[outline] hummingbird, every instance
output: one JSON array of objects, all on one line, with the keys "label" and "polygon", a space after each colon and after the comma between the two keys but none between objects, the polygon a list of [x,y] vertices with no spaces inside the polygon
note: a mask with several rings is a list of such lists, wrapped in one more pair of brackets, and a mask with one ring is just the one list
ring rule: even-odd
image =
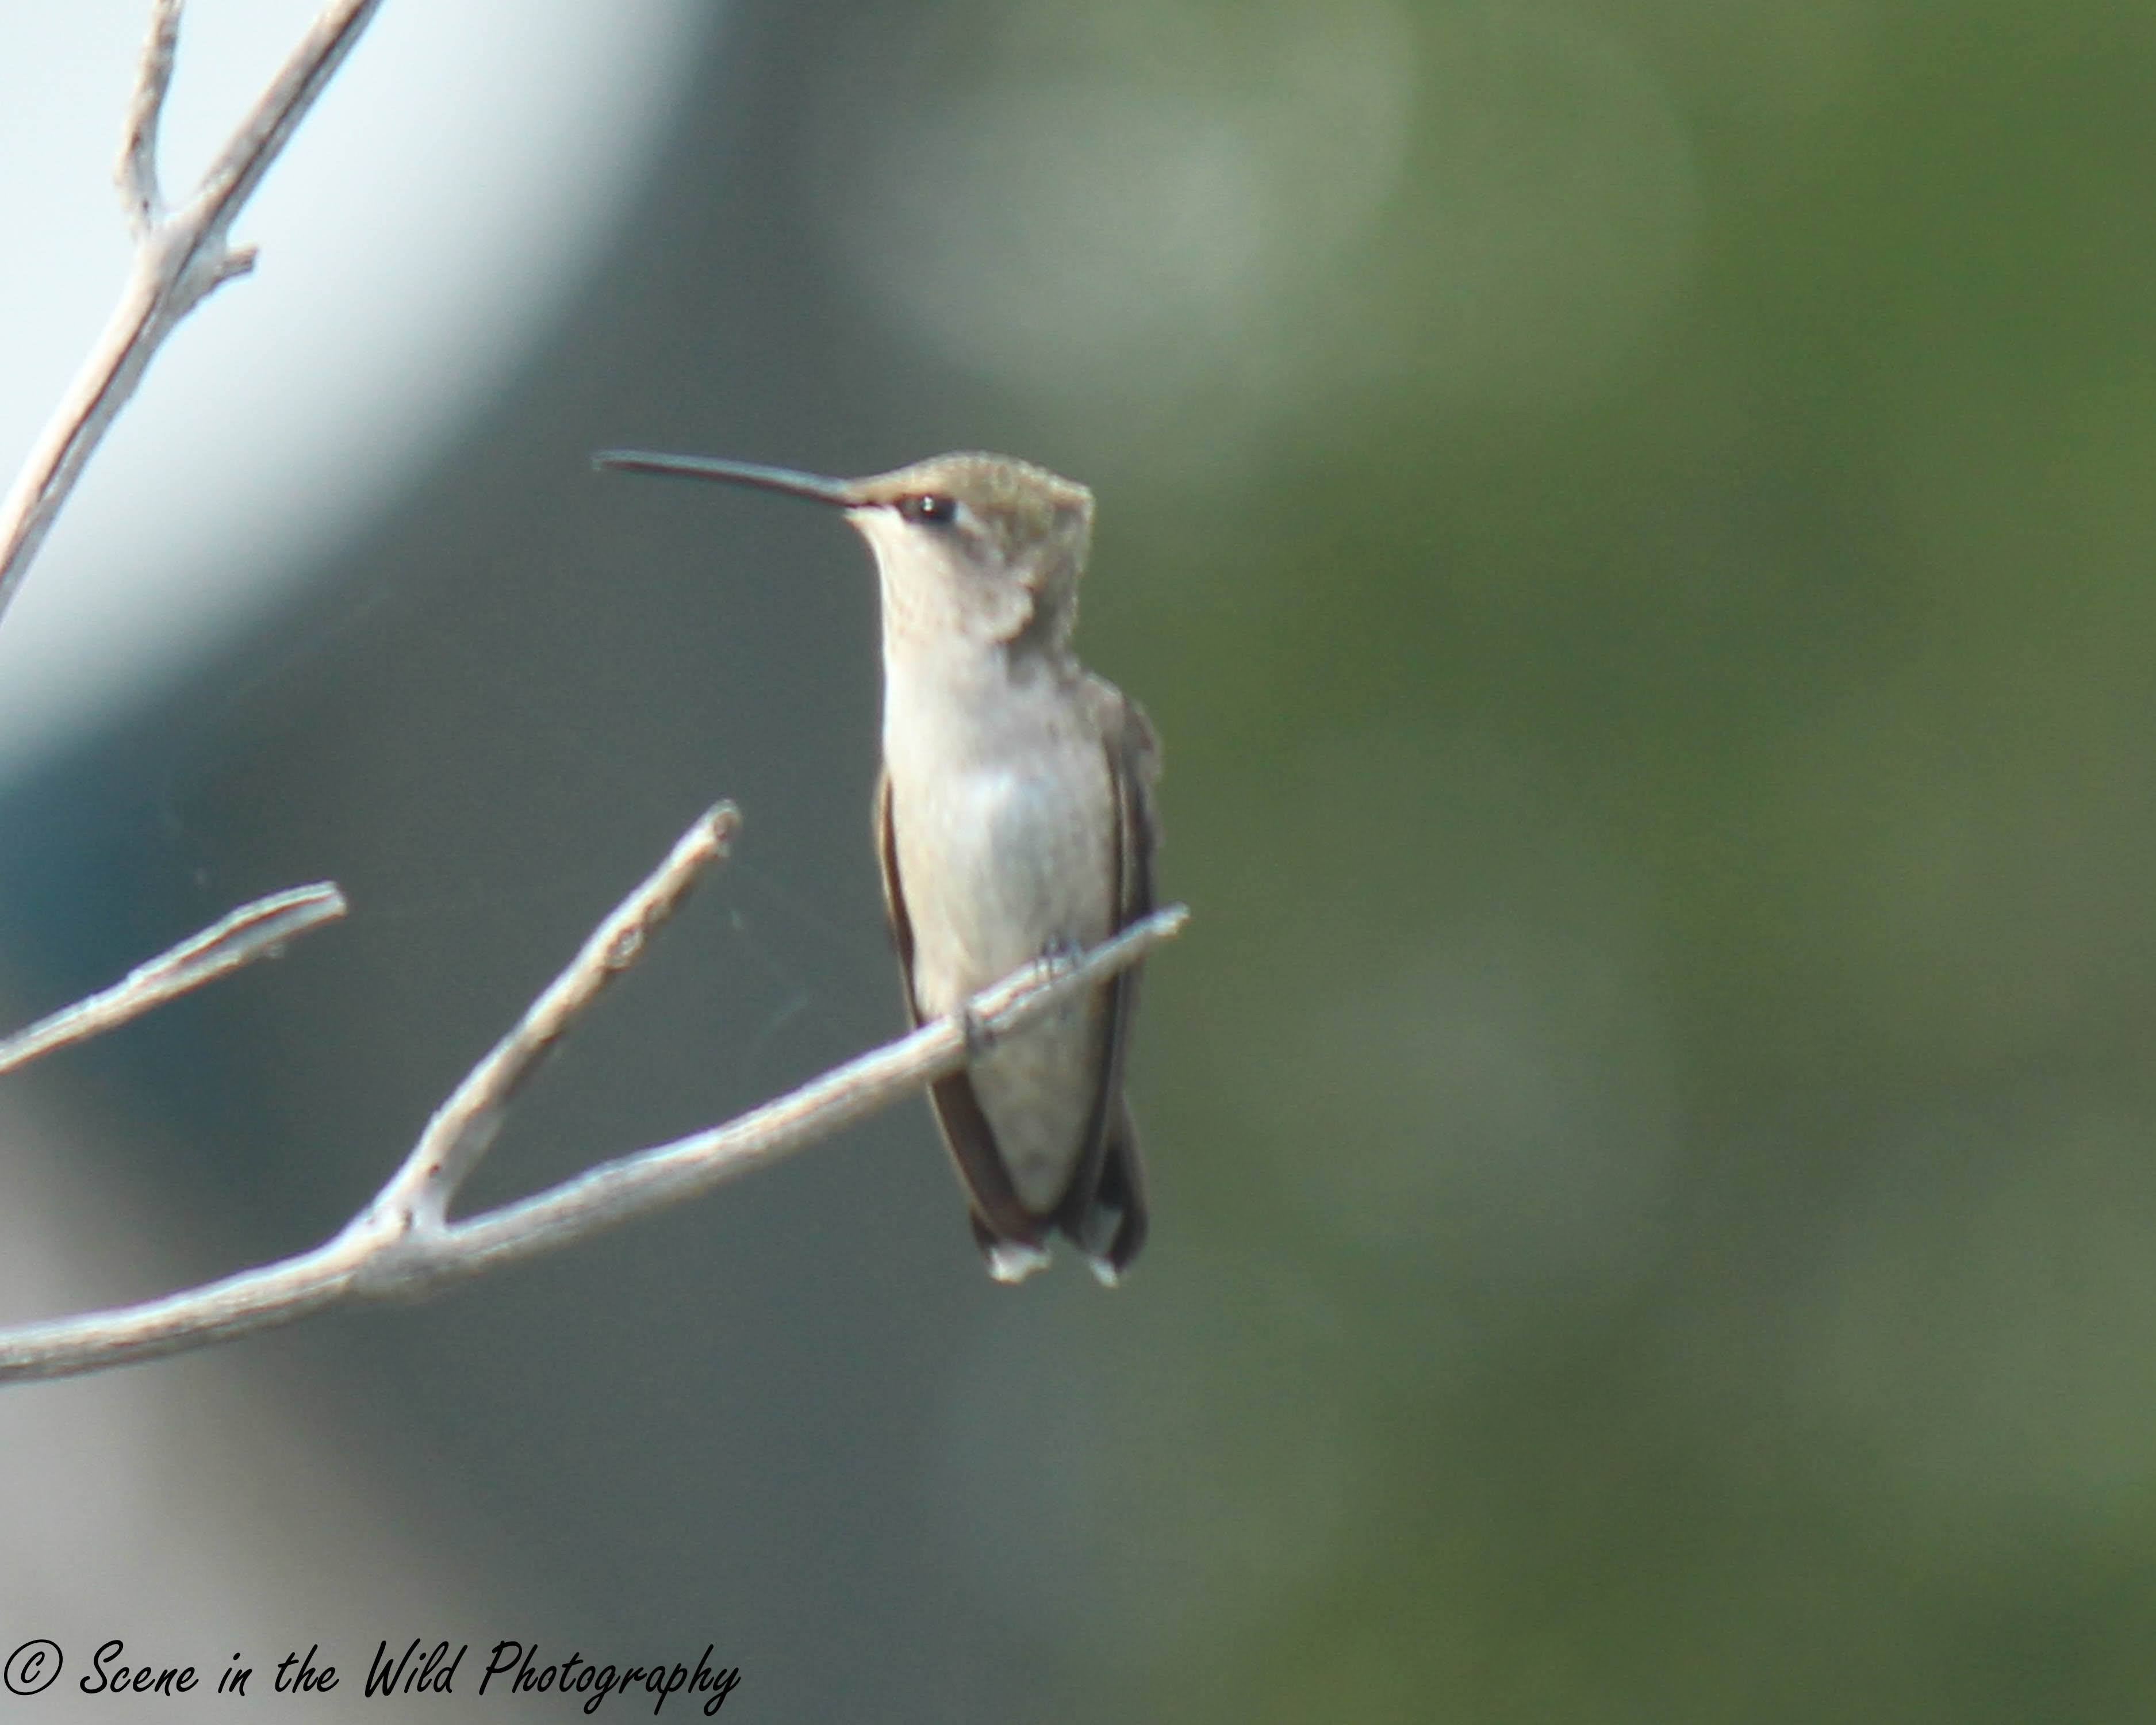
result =
[{"label": "hummingbird", "polygon": [[[593,458],[601,468],[717,481],[783,492],[840,510],[872,551],[880,581],[883,682],[881,762],[873,809],[875,845],[909,1014],[915,1025],[958,1009],[971,995],[1034,959],[1094,946],[1153,909],[1159,746],[1138,704],[1081,665],[1070,646],[1095,510],[1089,490],[1029,462],[978,452],[954,453],[851,480],[719,458],[608,450]],[[932,1086],[929,1101],[964,1190],[973,1236],[997,1281],[1014,1283],[1046,1264],[1051,1232],[1070,1239],[1106,1284],[1116,1283],[1144,1241],[1147,1213],[1137,1142],[1122,1086],[1138,983],[1135,965],[1098,990]]]}]

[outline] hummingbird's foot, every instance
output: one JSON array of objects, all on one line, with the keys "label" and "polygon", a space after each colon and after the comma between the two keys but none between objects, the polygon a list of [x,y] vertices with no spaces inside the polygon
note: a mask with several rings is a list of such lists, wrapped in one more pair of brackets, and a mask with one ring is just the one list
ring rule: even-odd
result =
[{"label": "hummingbird's foot", "polygon": [[1060,967],[1074,964],[1083,954],[1085,948],[1081,943],[1066,935],[1059,933],[1050,937],[1042,946],[1040,955],[1042,961]]},{"label": "hummingbird's foot", "polygon": [[968,1006],[961,1009],[958,1014],[959,1024],[969,1065],[983,1058],[995,1049],[998,1039]]}]

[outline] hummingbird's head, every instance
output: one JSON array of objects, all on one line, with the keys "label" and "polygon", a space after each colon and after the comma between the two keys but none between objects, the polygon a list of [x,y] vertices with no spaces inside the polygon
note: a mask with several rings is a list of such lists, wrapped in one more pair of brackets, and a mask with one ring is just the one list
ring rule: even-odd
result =
[{"label": "hummingbird's head", "polygon": [[847,516],[874,550],[881,575],[887,618],[903,629],[909,622],[938,629],[954,625],[989,640],[1007,643],[1026,636],[1051,648],[1061,646],[1076,622],[1077,590],[1090,544],[1094,500],[1089,490],[1029,463],[984,453],[946,454],[852,484]]},{"label": "hummingbird's head", "polygon": [[1077,588],[1090,545],[1094,499],[1088,489],[1024,460],[980,453],[951,453],[868,478],[849,480],[720,459],[614,451],[593,457],[600,467],[713,480],[782,491],[841,508],[874,551],[881,578],[886,629],[900,634],[963,634],[998,643],[1025,639],[1054,649],[1062,645],[1075,624]]}]

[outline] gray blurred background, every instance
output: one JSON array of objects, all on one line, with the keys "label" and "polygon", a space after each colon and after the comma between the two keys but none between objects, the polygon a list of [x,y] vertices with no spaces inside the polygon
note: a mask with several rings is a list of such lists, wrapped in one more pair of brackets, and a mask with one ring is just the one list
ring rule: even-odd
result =
[{"label": "gray blurred background", "polygon": [[[470,1198],[486,1203],[736,1111],[901,1028],[866,829],[878,702],[874,594],[863,550],[828,516],[776,500],[588,473],[590,449],[631,443],[862,473],[955,446],[1019,452],[1092,484],[1101,511],[1080,647],[1149,708],[1166,744],[1164,887],[1196,916],[1149,973],[1134,1079],[1156,1191],[1153,1243],[1113,1296],[1070,1265],[1014,1291],[983,1276],[924,1108],[914,1105],[701,1203],[424,1307],[338,1317],[133,1376],[256,1396],[419,1562],[449,1568],[485,1640],[522,1626],[621,1656],[719,1646],[757,1719],[2112,1722],[2156,1711],[2156,764],[2155,13],[2111,4],[1360,0],[745,0],[690,32],[699,59],[601,257],[420,474],[316,559],[313,581],[182,685],[18,774],[0,807],[0,970],[19,1019],[77,995],[254,892],[334,875],[355,903],[348,925],[14,1083],[14,1105],[73,1123],[131,1230],[81,1302],[128,1296],[313,1244],[363,1204],[448,1088],[701,806],[726,795],[746,812],[740,851],[521,1104]],[[346,1646],[438,1630],[409,1599],[332,1596],[337,1538],[305,1493],[275,1520],[294,1621]],[[143,1529],[203,1486],[178,1464],[140,1499]]]}]

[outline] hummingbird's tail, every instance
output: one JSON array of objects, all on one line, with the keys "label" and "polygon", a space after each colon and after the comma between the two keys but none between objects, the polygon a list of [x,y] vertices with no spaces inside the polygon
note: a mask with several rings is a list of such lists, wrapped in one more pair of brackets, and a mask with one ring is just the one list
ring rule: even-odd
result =
[{"label": "hummingbird's tail", "polygon": [[1059,1225],[1086,1255],[1097,1278],[1106,1286],[1116,1286],[1144,1243],[1147,1227],[1147,1212],[1136,1132],[1126,1100],[1118,1096],[1106,1130],[1099,1178],[1079,1214],[1070,1214],[1070,1205],[1057,1219]]},{"label": "hummingbird's tail", "polygon": [[1106,1133],[1098,1177],[1089,1193],[1074,1187],[1054,1216],[1043,1219],[1027,1236],[1000,1231],[969,1204],[968,1218],[973,1234],[994,1280],[1008,1284],[1021,1281],[1050,1262],[1044,1234],[1050,1226],[1068,1237],[1085,1256],[1097,1278],[1106,1286],[1116,1286],[1143,1244],[1147,1230],[1147,1213],[1136,1134],[1126,1101],[1118,1097]]}]

